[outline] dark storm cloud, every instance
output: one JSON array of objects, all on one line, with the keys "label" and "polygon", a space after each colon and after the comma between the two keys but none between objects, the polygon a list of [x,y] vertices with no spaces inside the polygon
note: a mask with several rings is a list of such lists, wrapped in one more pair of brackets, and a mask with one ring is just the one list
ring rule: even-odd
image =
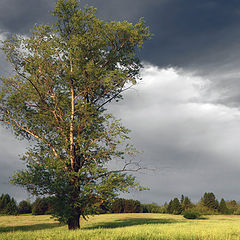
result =
[{"label": "dark storm cloud", "polygon": [[[104,19],[137,21],[140,17],[144,17],[146,22],[154,36],[152,40],[147,42],[143,50],[140,54],[142,59],[158,66],[172,66],[194,68],[205,72],[226,64],[238,61],[240,58],[240,45],[238,40],[240,35],[240,2],[233,0],[220,0],[216,1],[204,0],[200,1],[186,0],[134,0],[130,1],[126,0],[121,1],[115,0],[81,0],[81,6],[87,5],[92,5],[98,9],[97,15]],[[4,31],[25,33],[36,23],[46,23],[54,21],[48,11],[54,8],[55,0],[2,0],[0,4],[0,28]]]},{"label": "dark storm cloud", "polygon": [[174,66],[187,68],[196,70],[206,72],[230,63],[238,61],[240,57],[239,43],[240,29],[240,2],[233,0],[220,0],[216,1],[204,0],[200,1],[186,0],[152,0],[146,1],[140,0],[126,1],[109,0],[97,1],[92,0],[90,1],[82,1],[83,6],[86,3],[98,7],[98,15],[106,19],[121,20],[126,19],[135,23],[140,17],[144,17],[146,22],[154,36],[151,41],[148,41],[145,45],[141,57],[146,61],[159,66]]},{"label": "dark storm cloud", "polygon": [[131,1],[125,0],[120,1],[116,0],[104,0],[100,1],[94,0],[81,0],[82,6],[87,5],[93,6],[97,8],[97,14],[103,18],[111,20],[126,20],[134,22],[138,20],[141,16],[142,17],[148,16],[148,9],[155,8],[159,8],[168,0],[147,0],[149,1],[141,0],[135,0]]},{"label": "dark storm cloud", "polygon": [[50,19],[49,10],[53,8],[55,1],[53,0],[0,0],[0,29],[7,31],[11,33],[23,33],[28,32],[29,29],[32,29],[34,24],[39,23],[46,23],[51,21]]},{"label": "dark storm cloud", "polygon": [[216,66],[227,61],[232,51],[229,52],[234,44],[237,44],[240,33],[239,27],[240,23],[240,16],[239,12],[240,6],[240,2],[232,0],[228,1],[214,1],[204,0],[200,1],[184,0],[171,0],[166,2],[159,8],[151,8],[146,13],[146,19],[152,30],[155,36],[151,42],[149,42],[144,52],[147,56],[148,60],[160,66],[169,65],[184,67],[194,67],[198,69],[209,65]]}]

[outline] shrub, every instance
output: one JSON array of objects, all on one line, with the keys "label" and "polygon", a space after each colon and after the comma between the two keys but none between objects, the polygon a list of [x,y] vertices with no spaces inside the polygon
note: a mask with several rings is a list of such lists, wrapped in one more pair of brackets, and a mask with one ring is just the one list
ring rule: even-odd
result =
[{"label": "shrub", "polygon": [[200,217],[200,213],[196,211],[192,210],[188,210],[183,213],[184,218],[189,219],[196,219]]},{"label": "shrub", "polygon": [[202,215],[214,215],[219,214],[218,210],[216,209],[212,209],[208,207],[202,205],[201,201],[200,203],[197,204],[194,209]]},{"label": "shrub", "polygon": [[149,204],[141,204],[142,212],[145,213],[164,213],[164,209],[165,211],[164,207],[158,206],[157,204],[153,203]]},{"label": "shrub", "polygon": [[240,208],[236,209],[233,213],[235,215],[240,215]]}]

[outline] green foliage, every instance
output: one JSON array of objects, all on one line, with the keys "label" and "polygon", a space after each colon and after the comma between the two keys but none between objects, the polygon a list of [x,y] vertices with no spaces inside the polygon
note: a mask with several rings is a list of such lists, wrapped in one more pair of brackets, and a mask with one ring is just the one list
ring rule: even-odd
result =
[{"label": "green foliage", "polygon": [[[114,100],[122,100],[122,92],[134,84],[140,78],[139,73],[142,66],[135,51],[151,36],[142,19],[134,25],[125,21],[121,22],[106,22],[96,17],[94,8],[90,7],[80,9],[78,0],[58,0],[53,14],[56,18],[56,24],[52,26],[46,25],[35,26],[29,37],[22,37],[18,35],[6,40],[2,48],[13,68],[14,74],[10,76],[1,78],[0,93],[0,120],[7,126],[12,128],[17,137],[31,140],[35,145],[26,152],[22,159],[26,164],[26,170],[19,171],[12,179],[12,183],[26,187],[29,192],[36,195],[50,195],[55,197],[54,215],[60,220],[69,224],[69,228],[74,229],[79,227],[79,217],[95,212],[103,202],[108,201],[117,196],[119,192],[127,192],[131,188],[143,189],[128,172],[141,169],[134,159],[138,151],[129,143],[128,130],[107,111],[107,104]],[[119,169],[112,169],[110,161],[117,158]]]},{"label": "green foliage", "polygon": [[0,198],[0,211],[3,212],[8,203],[11,201],[9,194],[2,194]]},{"label": "green foliage", "polygon": [[32,211],[32,207],[29,201],[24,200],[20,202],[19,201],[18,208],[18,213],[20,214],[24,214],[31,213]]},{"label": "green foliage", "polygon": [[33,204],[32,210],[32,214],[34,215],[38,215],[51,214],[53,212],[52,205],[52,198],[37,198]]},{"label": "green foliage", "polygon": [[226,203],[227,210],[228,208],[228,213],[231,214],[236,214],[240,212],[239,209],[240,209],[240,205],[234,200],[230,200],[232,201],[228,201],[224,202]]},{"label": "green foliage", "polygon": [[180,202],[178,198],[173,198],[175,199],[171,200],[170,201],[167,208],[167,212],[172,214],[176,214],[177,215],[182,213],[183,209]]},{"label": "green foliage", "polygon": [[210,192],[211,193],[205,193],[202,199],[203,206],[204,206],[210,209],[217,210],[218,210],[219,206],[219,204],[215,197],[214,193]]},{"label": "green foliage", "polygon": [[[240,207],[239,207],[232,213],[235,215],[240,215]],[[229,213],[228,212],[228,214],[229,214]]]},{"label": "green foliage", "polygon": [[202,203],[199,203],[193,208],[200,213],[202,215],[214,215],[219,214],[218,210],[214,209],[211,209],[207,207],[202,205]]},{"label": "green foliage", "polygon": [[130,199],[129,199],[118,198],[114,200],[112,204],[112,212],[115,213],[140,213],[141,211],[141,206],[140,202],[136,200]]},{"label": "green foliage", "polygon": [[0,214],[12,215],[16,215],[18,212],[18,211],[15,199],[10,197],[9,194],[2,194],[0,198]]},{"label": "green foliage", "polygon": [[165,211],[164,207],[159,206],[155,203],[150,203],[152,204],[141,204],[143,214],[144,213],[164,213]]},{"label": "green foliage", "polygon": [[228,201],[224,202],[226,203],[227,210],[228,208],[228,214],[240,215],[240,203],[238,203],[234,200],[230,200],[232,201]]},{"label": "green foliage", "polygon": [[228,214],[229,212],[228,208],[227,208],[225,200],[222,198],[219,205],[219,212],[223,214]]},{"label": "green foliage", "polygon": [[191,210],[187,210],[183,212],[183,214],[184,218],[189,219],[196,219],[200,217],[200,213],[195,210],[189,209]]},{"label": "green foliage", "polygon": [[181,214],[182,212],[182,207],[180,203],[178,198],[174,198],[172,204],[172,208],[173,214]]},{"label": "green foliage", "polygon": [[173,200],[169,200],[171,201],[168,203],[167,209],[167,213],[168,213],[172,214],[173,212],[172,206]]},{"label": "green foliage", "polygon": [[192,204],[190,199],[188,198],[190,197],[184,196],[182,194],[181,199],[181,204],[182,208],[184,211],[193,207],[193,204]]}]

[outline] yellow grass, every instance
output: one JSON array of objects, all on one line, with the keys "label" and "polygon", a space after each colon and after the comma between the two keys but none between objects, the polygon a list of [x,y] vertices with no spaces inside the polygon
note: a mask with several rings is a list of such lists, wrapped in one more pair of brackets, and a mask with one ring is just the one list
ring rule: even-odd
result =
[{"label": "yellow grass", "polygon": [[30,215],[12,216],[0,216],[0,240],[9,240],[13,239],[18,240],[54,240],[59,240],[96,239],[125,239],[123,240],[132,239],[171,239],[214,240],[228,240],[240,239],[240,216],[225,216],[221,215],[215,216],[208,216],[204,219],[194,220],[188,220],[180,216],[164,214],[108,214],[91,217],[87,222],[81,221],[82,230],[68,231],[67,226],[59,224],[48,216],[34,216]]}]

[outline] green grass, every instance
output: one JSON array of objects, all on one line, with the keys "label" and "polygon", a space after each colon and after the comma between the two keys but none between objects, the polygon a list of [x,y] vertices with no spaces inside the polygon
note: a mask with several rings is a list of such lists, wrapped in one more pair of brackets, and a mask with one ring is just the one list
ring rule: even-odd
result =
[{"label": "green grass", "polygon": [[30,215],[10,216],[0,216],[0,239],[3,240],[54,240],[64,240],[91,239],[95,240],[106,239],[117,239],[121,240],[134,239],[165,239],[187,239],[198,240],[203,239],[210,240],[214,239],[219,240],[228,240],[240,239],[240,216],[225,216],[221,215],[215,216],[207,216],[206,218],[195,220],[189,220],[185,219],[181,216],[162,214],[109,214],[105,215],[90,217],[88,221],[81,221],[82,230],[69,231],[65,225],[60,225],[48,216],[34,216]]}]

